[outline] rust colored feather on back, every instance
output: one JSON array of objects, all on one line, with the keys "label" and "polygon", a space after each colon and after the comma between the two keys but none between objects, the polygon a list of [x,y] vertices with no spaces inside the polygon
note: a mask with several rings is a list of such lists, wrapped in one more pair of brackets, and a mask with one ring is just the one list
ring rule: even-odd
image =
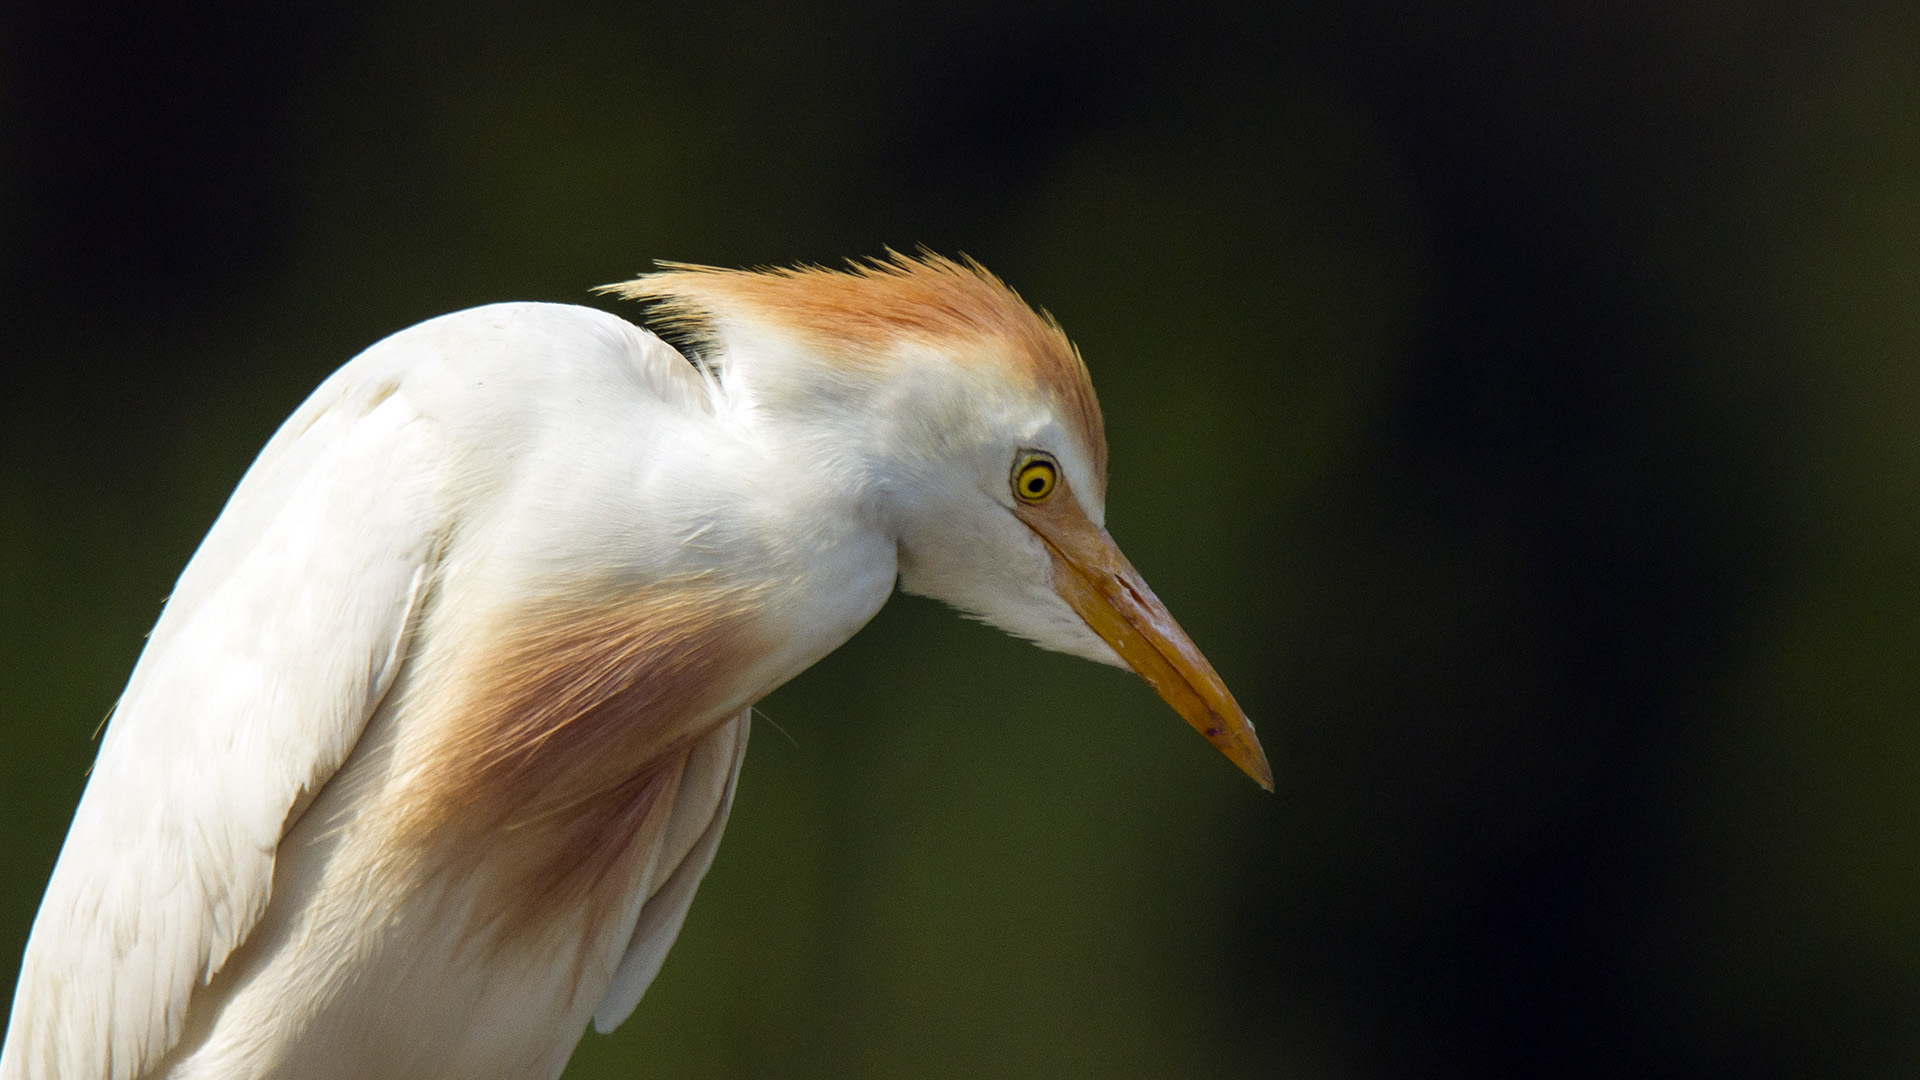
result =
[{"label": "rust colored feather on back", "polygon": [[398,792],[382,809],[388,835],[416,854],[416,872],[482,875],[492,900],[490,916],[502,933],[541,925],[558,911],[576,910],[592,923],[626,894],[601,885],[630,877],[650,852],[649,835],[664,821],[693,743],[740,706],[725,699],[735,683],[729,676],[757,655],[750,598],[741,591],[692,581],[641,589],[608,602],[555,601],[511,615],[453,661],[462,688]]}]

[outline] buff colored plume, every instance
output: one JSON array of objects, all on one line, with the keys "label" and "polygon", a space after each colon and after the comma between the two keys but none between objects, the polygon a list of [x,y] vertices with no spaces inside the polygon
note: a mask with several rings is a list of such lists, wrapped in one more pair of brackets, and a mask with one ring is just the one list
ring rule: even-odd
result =
[{"label": "buff colored plume", "polygon": [[647,303],[652,321],[703,361],[718,342],[719,329],[729,318],[756,321],[805,339],[849,363],[882,363],[894,345],[903,341],[945,349],[958,360],[1002,365],[1009,375],[1044,390],[1071,419],[1094,456],[1095,473],[1104,487],[1107,454],[1103,420],[1084,360],[1052,315],[1029,306],[1011,287],[971,258],[956,260],[924,250],[913,256],[891,251],[885,257],[849,261],[846,270],[821,267],[734,269],[670,262],[660,263],[665,269],[628,282],[604,286],[599,291]]}]

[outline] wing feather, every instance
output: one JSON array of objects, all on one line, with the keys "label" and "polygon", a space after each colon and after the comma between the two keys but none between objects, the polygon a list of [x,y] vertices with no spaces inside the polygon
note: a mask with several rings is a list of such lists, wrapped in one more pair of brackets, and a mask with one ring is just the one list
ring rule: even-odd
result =
[{"label": "wing feather", "polygon": [[685,852],[642,907],[632,938],[593,1017],[594,1029],[605,1035],[627,1020],[657,974],[683,924],[697,886],[710,867],[726,823],[748,739],[750,716],[745,712],[705,737],[689,757],[671,817],[658,845],[669,856]]},{"label": "wing feather", "polygon": [[131,1080],[153,1065],[180,1036],[189,999],[245,937],[267,905],[276,847],[292,820],[346,757],[401,664],[408,623],[427,586],[447,515],[435,496],[439,451],[430,428],[397,389],[398,372],[374,359],[336,373],[282,428],[244,479],[175,589],[115,710],[25,952],[0,1070],[0,1078],[57,1077],[79,1080]]}]

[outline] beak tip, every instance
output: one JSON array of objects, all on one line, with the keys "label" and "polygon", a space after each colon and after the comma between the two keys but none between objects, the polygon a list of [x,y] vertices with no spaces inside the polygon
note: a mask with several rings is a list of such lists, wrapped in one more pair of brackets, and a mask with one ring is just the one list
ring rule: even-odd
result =
[{"label": "beak tip", "polygon": [[1256,743],[1252,749],[1253,751],[1246,761],[1240,763],[1244,772],[1269,794],[1275,791],[1273,774],[1262,748]]}]

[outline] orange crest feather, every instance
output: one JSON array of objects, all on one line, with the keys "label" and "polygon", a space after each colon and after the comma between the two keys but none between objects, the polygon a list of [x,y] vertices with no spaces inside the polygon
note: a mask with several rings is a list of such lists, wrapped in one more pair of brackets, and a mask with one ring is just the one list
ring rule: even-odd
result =
[{"label": "orange crest feather", "polygon": [[696,361],[708,359],[700,354],[718,344],[719,324],[734,317],[771,325],[812,342],[831,358],[847,364],[883,363],[895,345],[906,342],[944,349],[958,361],[1000,363],[1011,377],[1024,379],[1047,393],[1089,450],[1102,488],[1105,482],[1106,450],[1103,421],[1083,358],[1052,316],[1028,306],[1015,291],[972,259],[955,260],[925,251],[914,257],[891,251],[885,258],[851,263],[843,270],[814,266],[746,270],[663,262],[664,270],[600,290],[647,304],[651,323],[689,344]]}]

